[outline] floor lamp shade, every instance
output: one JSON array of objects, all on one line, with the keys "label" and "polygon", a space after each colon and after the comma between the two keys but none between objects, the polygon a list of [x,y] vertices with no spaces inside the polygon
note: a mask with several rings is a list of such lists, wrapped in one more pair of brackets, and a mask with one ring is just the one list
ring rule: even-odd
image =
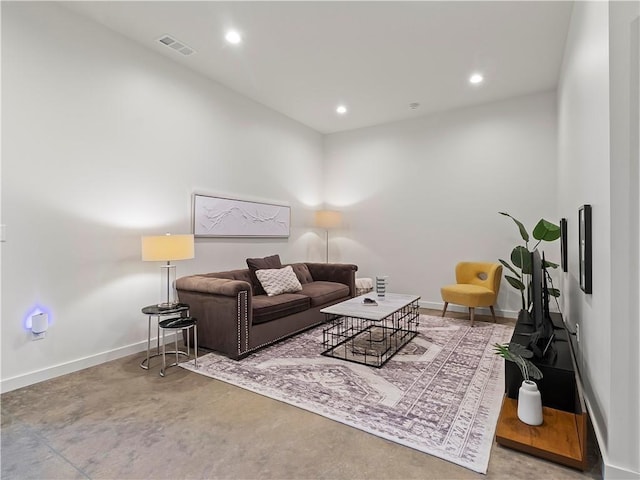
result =
[{"label": "floor lamp shade", "polygon": [[328,210],[322,210],[316,212],[315,217],[315,222],[317,226],[321,228],[328,229],[336,228],[340,226],[342,220],[342,216],[341,212]]},{"label": "floor lamp shade", "polygon": [[177,260],[182,260],[194,258],[194,236],[189,234],[181,235],[173,235],[168,234],[156,236],[146,236],[142,237],[142,261],[162,261],[167,263],[162,266],[162,286],[164,301],[158,305],[169,307],[174,306],[178,303],[175,289],[176,267],[169,262]]},{"label": "floor lamp shade", "polygon": [[329,256],[329,238],[328,233],[330,229],[336,228],[340,226],[342,222],[342,216],[341,212],[337,211],[327,210],[320,210],[315,213],[315,224],[319,227],[325,229],[326,235],[326,261],[328,264]]}]

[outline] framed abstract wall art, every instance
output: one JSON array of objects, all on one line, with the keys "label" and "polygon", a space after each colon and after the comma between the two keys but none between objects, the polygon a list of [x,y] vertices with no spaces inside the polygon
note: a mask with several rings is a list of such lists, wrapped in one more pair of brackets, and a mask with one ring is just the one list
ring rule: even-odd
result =
[{"label": "framed abstract wall art", "polygon": [[561,242],[560,246],[561,250],[561,265],[563,272],[568,272],[568,254],[567,250],[568,246],[567,227],[567,219],[563,217],[560,221],[560,230],[561,234],[560,238]]},{"label": "framed abstract wall art", "polygon": [[193,232],[196,237],[290,237],[290,206],[197,194],[193,194]]},{"label": "framed abstract wall art", "polygon": [[592,294],[592,218],[590,205],[583,205],[579,210],[579,264],[580,286],[583,291],[588,294]]}]

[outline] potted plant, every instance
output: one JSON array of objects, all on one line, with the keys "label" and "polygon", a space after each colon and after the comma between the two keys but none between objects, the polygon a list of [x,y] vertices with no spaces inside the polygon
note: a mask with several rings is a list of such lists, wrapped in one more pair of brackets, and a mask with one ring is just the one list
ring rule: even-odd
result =
[{"label": "potted plant", "polygon": [[[513,248],[510,258],[511,263],[499,258],[500,263],[516,276],[505,275],[507,282],[513,287],[519,290],[521,295],[522,309],[527,309],[529,305],[529,296],[525,294],[528,282],[525,277],[531,274],[531,254],[538,246],[543,241],[552,242],[560,238],[561,233],[560,227],[544,219],[539,220],[532,233],[534,239],[538,241],[530,250],[529,246],[530,236],[524,225],[518,220],[505,212],[498,212],[502,215],[509,217],[515,222],[526,245],[520,245]],[[549,295],[555,297],[559,297],[560,293],[558,289],[554,288],[547,289]],[[557,268],[559,265],[545,260],[544,267]]]},{"label": "potted plant", "polygon": [[523,378],[522,384],[519,390],[517,414],[519,419],[526,424],[535,426],[542,424],[543,420],[541,397],[537,384],[533,381],[542,379],[543,375],[536,365],[532,363],[529,359],[533,356],[533,352],[521,345],[516,343],[500,344],[494,344],[495,353],[501,356],[508,361],[514,362],[519,368]]}]

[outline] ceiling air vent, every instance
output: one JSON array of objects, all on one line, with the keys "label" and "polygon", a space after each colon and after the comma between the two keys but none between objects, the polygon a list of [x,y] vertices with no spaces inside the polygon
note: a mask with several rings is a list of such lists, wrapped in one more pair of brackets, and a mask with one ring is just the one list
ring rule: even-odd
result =
[{"label": "ceiling air vent", "polygon": [[195,51],[194,49],[188,46],[182,42],[173,37],[169,35],[164,35],[158,39],[158,42],[186,56],[192,55]]}]

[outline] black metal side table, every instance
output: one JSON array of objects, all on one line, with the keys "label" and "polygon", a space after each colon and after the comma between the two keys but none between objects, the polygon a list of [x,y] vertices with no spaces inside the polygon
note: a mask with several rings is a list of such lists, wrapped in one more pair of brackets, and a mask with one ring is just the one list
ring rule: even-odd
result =
[{"label": "black metal side table", "polygon": [[[160,372],[160,376],[164,377],[167,367],[176,366],[179,364],[178,352],[179,354],[178,343],[178,332],[185,332],[187,350],[186,354],[190,355],[190,334],[189,330],[193,330],[193,334],[194,340],[193,344],[194,348],[194,363],[196,370],[198,367],[198,351],[197,328],[197,319],[189,316],[187,317],[180,317],[165,319],[159,322],[159,327],[162,332],[162,367]],[[175,351],[171,352],[165,352],[165,332],[169,330],[174,332]],[[169,365],[166,362],[166,353],[175,353],[175,362]]]},{"label": "black metal side table", "polygon": [[[144,369],[149,369],[149,362],[152,357],[163,356],[160,347],[160,329],[159,325],[161,317],[170,316],[174,316],[178,314],[181,316],[189,316],[189,304],[179,303],[177,305],[170,307],[164,307],[156,305],[150,305],[142,308],[142,313],[148,316],[148,330],[147,353],[146,358],[141,362],[140,367]],[[156,352],[151,355],[151,325],[152,317],[156,317],[157,323],[157,339]],[[175,351],[167,352],[166,353],[189,356],[186,352],[183,352],[176,349]]]}]

